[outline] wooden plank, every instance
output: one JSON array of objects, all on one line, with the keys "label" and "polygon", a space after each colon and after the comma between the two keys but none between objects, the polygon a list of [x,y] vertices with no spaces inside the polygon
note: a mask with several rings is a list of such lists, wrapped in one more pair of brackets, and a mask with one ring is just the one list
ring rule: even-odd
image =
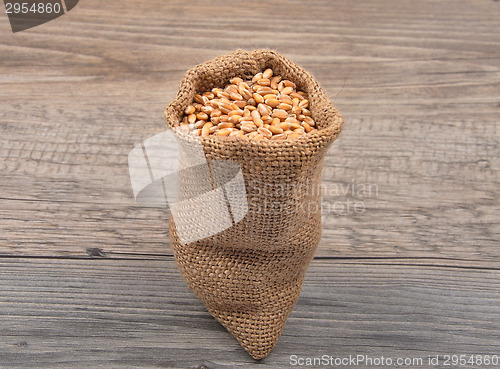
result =
[{"label": "wooden plank", "polygon": [[[126,157],[134,145],[163,130],[162,107],[172,99],[186,68],[238,47],[249,48],[266,47],[276,49],[313,72],[346,118],[346,128],[328,155],[324,176],[326,187],[323,239],[318,250],[318,256],[355,257],[405,257],[450,258],[499,262],[500,227],[498,222],[500,163],[497,95],[500,85],[500,23],[500,9],[494,1],[475,3],[445,1],[420,4],[408,1],[353,2],[264,3],[241,10],[226,2],[200,2],[193,6],[172,2],[106,1],[106,5],[88,0],[60,19],[15,35],[9,33],[6,17],[0,17],[0,156],[1,190],[0,199],[0,255],[85,256],[88,247],[99,247],[109,254],[171,254],[165,224],[168,214],[161,210],[144,208],[133,202]],[[378,189],[367,193],[358,191],[363,185]],[[263,14],[274,14],[275,20],[271,26]],[[202,20],[193,21],[193,13],[205,15]],[[301,25],[287,21],[296,16]]]},{"label": "wooden plank", "polygon": [[[0,260],[0,351],[3,365],[10,368],[157,367],[193,368],[204,364],[208,368],[247,367],[254,362],[228,333],[208,314],[203,306],[186,287],[172,260],[154,261],[66,260],[13,258]],[[363,355],[391,358],[427,358],[431,356],[449,354],[498,354],[500,301],[500,270],[387,265],[370,266],[341,264],[328,260],[316,260],[310,266],[300,298],[274,351],[260,363],[263,368],[290,368],[290,356],[306,357]]]}]

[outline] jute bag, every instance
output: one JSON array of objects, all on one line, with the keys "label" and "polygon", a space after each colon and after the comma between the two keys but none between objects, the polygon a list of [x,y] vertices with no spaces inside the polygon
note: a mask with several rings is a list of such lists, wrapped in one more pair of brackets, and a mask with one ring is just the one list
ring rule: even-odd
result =
[{"label": "jute bag", "polygon": [[[211,136],[196,138],[201,144],[208,163],[220,160],[231,160],[239,165],[245,183],[246,197],[243,201],[246,207],[245,217],[225,230],[200,240],[184,243],[179,240],[175,219],[170,219],[170,237],[176,261],[182,275],[190,288],[204,304],[208,310],[238,341],[253,358],[261,359],[267,356],[276,344],[288,317],[299,297],[306,270],[313,257],[321,236],[321,201],[319,188],[323,163],[327,150],[343,128],[343,119],[312,75],[276,52],[265,50],[249,52],[240,50],[203,63],[188,71],[180,86],[177,96],[165,109],[166,122],[172,128],[179,126],[185,107],[192,102],[195,94],[210,90],[214,87],[223,88],[233,76],[249,79],[255,74],[269,68],[279,75],[296,83],[297,88],[306,92],[310,101],[310,110],[318,129],[298,139],[281,141],[267,140],[252,140],[247,138]],[[179,179],[179,186],[189,193],[198,181],[186,177]],[[180,135],[179,140],[187,145],[194,138]],[[192,210],[193,228],[197,226],[196,210]]]}]

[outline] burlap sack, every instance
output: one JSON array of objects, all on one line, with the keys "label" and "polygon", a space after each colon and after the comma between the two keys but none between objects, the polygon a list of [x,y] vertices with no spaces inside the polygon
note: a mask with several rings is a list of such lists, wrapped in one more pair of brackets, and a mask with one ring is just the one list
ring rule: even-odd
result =
[{"label": "burlap sack", "polygon": [[[170,236],[177,264],[188,285],[209,311],[238,341],[255,360],[266,357],[276,344],[288,317],[298,299],[306,270],[313,257],[321,236],[320,184],[323,161],[328,148],[342,130],[343,119],[312,75],[276,52],[265,50],[249,52],[239,50],[199,65],[188,71],[173,102],[165,110],[166,123],[171,127],[178,126],[186,106],[192,102],[195,94],[204,92],[216,87],[224,87],[232,77],[237,76],[246,79],[267,68],[272,68],[275,73],[296,83],[298,89],[307,92],[310,102],[310,110],[318,129],[305,137],[288,141],[250,140],[246,138],[210,136],[201,140],[207,160],[231,160],[239,164],[245,181],[248,211],[243,219],[221,233],[182,245],[178,237],[174,218],[170,222]],[[194,186],[193,181],[186,178],[178,184],[185,187]],[[195,228],[197,213],[192,213]],[[193,138],[180,138],[186,142]]]}]

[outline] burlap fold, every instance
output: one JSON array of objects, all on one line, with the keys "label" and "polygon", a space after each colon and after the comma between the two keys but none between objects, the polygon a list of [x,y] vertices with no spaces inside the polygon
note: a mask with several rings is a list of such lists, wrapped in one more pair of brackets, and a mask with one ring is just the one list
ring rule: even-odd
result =
[{"label": "burlap fold", "polygon": [[[176,230],[175,219],[170,219],[170,236],[177,264],[185,281],[210,312],[238,341],[255,360],[266,357],[276,344],[288,317],[298,299],[307,267],[312,259],[321,236],[320,184],[323,161],[328,148],[342,130],[343,119],[312,75],[276,52],[267,50],[245,51],[240,50],[203,63],[188,71],[180,86],[177,96],[165,110],[166,123],[171,127],[178,126],[186,106],[192,102],[195,94],[210,90],[214,87],[224,87],[233,76],[248,79],[267,68],[272,68],[275,74],[295,82],[298,89],[306,92],[310,101],[310,110],[318,129],[300,138],[285,141],[251,140],[247,138],[211,136],[200,138],[207,160],[232,160],[240,165],[245,183],[247,213],[243,219],[224,231],[198,241],[181,244]],[[189,187],[194,182],[180,178],[179,186]],[[180,137],[187,143],[194,138]]]}]

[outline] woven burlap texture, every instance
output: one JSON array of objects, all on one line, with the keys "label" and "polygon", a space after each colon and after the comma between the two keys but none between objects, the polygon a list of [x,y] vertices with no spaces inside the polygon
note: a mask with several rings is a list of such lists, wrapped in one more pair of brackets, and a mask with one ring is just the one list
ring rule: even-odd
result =
[{"label": "woven burlap texture", "polygon": [[247,79],[267,68],[272,68],[275,74],[295,82],[298,89],[306,92],[310,101],[310,110],[318,129],[298,139],[286,141],[252,140],[247,138],[211,136],[200,138],[207,160],[232,160],[240,165],[246,185],[248,212],[244,219],[223,232],[202,240],[181,245],[177,236],[174,218],[170,220],[170,236],[176,261],[182,275],[190,288],[204,304],[208,310],[236,339],[253,358],[261,359],[267,356],[277,343],[289,315],[298,299],[307,268],[313,257],[321,236],[321,219],[319,187],[324,158],[328,148],[342,130],[343,119],[312,75],[275,51],[263,50],[248,51],[239,50],[203,63],[188,71],[180,86],[177,96],[165,109],[165,118],[170,127],[178,126],[186,106],[192,103],[195,94],[208,91],[215,87],[222,88],[235,76]]}]

